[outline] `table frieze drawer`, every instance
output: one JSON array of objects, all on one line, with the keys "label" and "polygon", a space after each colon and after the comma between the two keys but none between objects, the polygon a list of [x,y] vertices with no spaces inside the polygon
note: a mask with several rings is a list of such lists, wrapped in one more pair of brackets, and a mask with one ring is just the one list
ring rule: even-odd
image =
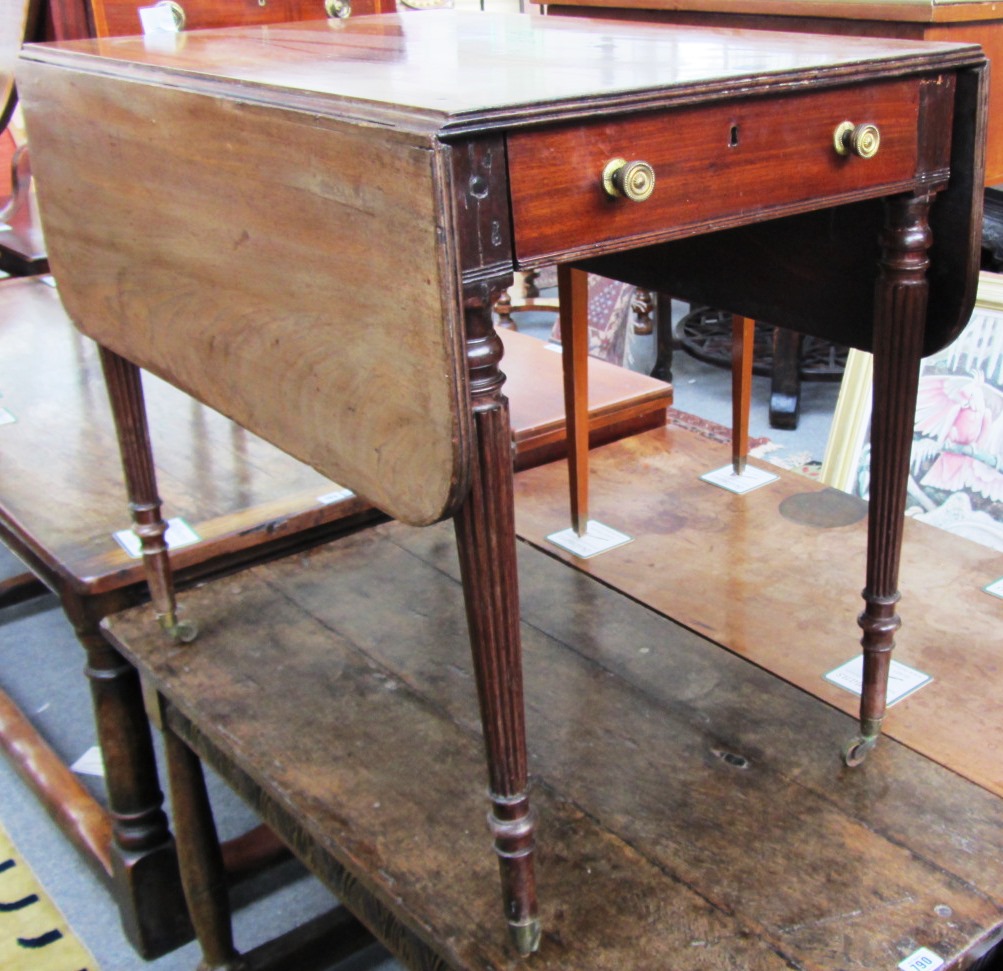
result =
[{"label": "table frieze drawer", "polygon": [[[819,198],[839,202],[909,186],[919,179],[934,181],[947,173],[950,145],[925,146],[920,113],[934,111],[941,117],[953,101],[954,76],[937,76],[732,101],[715,106],[686,106],[590,123],[577,123],[511,133],[507,141],[517,259],[522,263],[539,263],[558,256],[590,255],[635,238],[642,243],[674,235],[743,223],[775,208],[778,213],[796,211],[803,204],[817,208]],[[643,195],[653,174],[654,186],[646,200],[636,202],[618,192],[631,187],[604,184],[603,171],[613,159],[648,163],[627,173],[637,194]],[[834,143],[836,128],[848,121],[842,155]],[[874,154],[863,158],[874,148],[872,124],[880,135]]]}]

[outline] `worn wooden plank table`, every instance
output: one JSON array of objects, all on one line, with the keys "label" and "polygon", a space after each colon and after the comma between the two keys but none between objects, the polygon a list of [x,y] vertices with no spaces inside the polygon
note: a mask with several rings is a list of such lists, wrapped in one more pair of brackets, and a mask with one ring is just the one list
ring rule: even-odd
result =
[{"label": "worn wooden plank table", "polygon": [[[536,549],[520,544],[529,755],[540,828],[538,863],[544,936],[531,967],[556,971],[622,971],[627,968],[848,971],[890,971],[920,947],[928,947],[952,968],[962,968],[1003,930],[1003,799],[891,739],[858,771],[842,766],[837,747],[852,723],[847,715]],[[482,749],[456,552],[449,525],[421,531],[389,524],[183,594],[185,609],[203,622],[200,638],[190,646],[166,647],[141,610],[108,619],[110,635],[162,692],[167,722],[242,793],[410,969],[509,969],[523,966],[498,933],[491,861],[481,850],[477,788],[469,785]]]},{"label": "worn wooden plank table", "polygon": [[[985,114],[985,57],[975,46],[626,25],[448,11],[311,24],[196,32],[171,39],[115,39],[27,49],[18,68],[52,264],[75,323],[99,342],[119,421],[131,500],[146,554],[157,621],[174,642],[194,635],[173,602],[137,370],[148,368],[413,526],[455,518],[488,761],[492,832],[501,872],[503,913],[517,948],[532,952],[541,932],[533,867],[535,818],[529,807],[513,512],[510,424],[491,309],[516,270],[564,263],[872,349],[876,358],[870,539],[863,620],[866,660],[860,729],[847,757],[856,762],[878,739],[894,631],[903,495],[918,360],[963,327],[975,296]],[[206,964],[223,968],[236,959],[219,913],[217,859],[200,852],[211,835],[197,761],[175,734],[167,733],[181,814],[191,828],[186,872],[202,910]],[[277,215],[296,232],[275,233]]]},{"label": "worn wooden plank table", "polygon": [[[157,771],[132,669],[110,652],[96,625],[104,615],[147,598],[142,562],[126,554],[113,535],[131,525],[122,485],[117,445],[95,345],[71,326],[50,280],[26,279],[0,283],[0,537],[57,596],[87,655],[87,672],[93,686],[98,735],[106,763],[108,809],[97,802],[53,752],[12,700],[0,692],[0,744],[63,830],[112,885],[130,938],[142,954],[152,957],[189,935],[170,835],[163,815]],[[174,550],[172,558],[180,583],[202,580],[295,547],[322,541],[377,514],[355,495],[336,497],[338,486],[154,377],[145,377],[166,517],[185,521],[200,541]],[[517,462],[526,467],[563,451],[564,433],[560,381],[540,383],[539,374],[559,366],[559,357],[532,338],[506,333],[515,416],[514,441]],[[592,410],[598,440],[663,423],[672,387],[594,360]],[[231,873],[239,868],[238,843],[230,847]]]}]

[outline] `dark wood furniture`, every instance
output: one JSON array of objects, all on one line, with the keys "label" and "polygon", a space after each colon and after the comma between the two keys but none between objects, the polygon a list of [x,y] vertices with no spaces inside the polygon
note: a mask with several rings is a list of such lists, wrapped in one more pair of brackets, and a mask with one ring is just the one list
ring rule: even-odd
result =
[{"label": "dark wood furniture", "polygon": [[[893,969],[922,945],[958,971],[995,943],[1003,929],[1003,798],[889,738],[859,771],[840,766],[838,746],[853,722],[847,715],[538,550],[519,544],[528,739],[540,833],[538,873],[543,937],[539,952],[521,964],[500,934],[492,866],[476,821],[483,797],[474,784],[482,759],[458,565],[448,524],[419,531],[392,524],[182,595],[188,611],[205,622],[205,634],[189,648],[166,646],[142,613],[111,618],[109,631],[168,698],[166,721],[248,797],[410,969],[478,969],[746,971]],[[623,460],[654,432],[609,448],[622,460],[605,470],[653,494],[662,475],[695,482],[708,451],[725,460],[728,449],[671,428],[667,450],[644,472],[626,475]],[[810,586],[803,560],[768,565],[792,585]],[[973,709],[995,707],[992,686],[983,679],[967,690]],[[774,510],[747,532],[750,548],[784,520]],[[958,542],[929,526],[925,552],[949,553]],[[823,492],[792,473],[782,475],[784,493]],[[942,622],[965,624],[965,606],[944,598]],[[529,499],[564,509],[565,483]],[[931,741],[951,726],[930,717],[925,734]],[[671,559],[682,582],[689,581],[677,548]],[[260,677],[281,664],[281,685]],[[706,581],[698,602],[714,612]],[[769,632],[772,617],[763,611],[758,624]],[[742,535],[725,527],[721,543]]]},{"label": "dark wood furniture", "polygon": [[[0,424],[0,539],[20,556],[33,572],[0,585],[0,606],[12,604],[42,583],[56,593],[87,654],[87,672],[94,692],[97,732],[106,762],[108,807],[90,795],[10,697],[0,692],[0,745],[59,825],[113,889],[130,939],[145,957],[157,955],[191,936],[180,893],[172,839],[163,816],[158,776],[134,671],[110,650],[96,628],[104,616],[147,598],[142,566],[119,547],[112,534],[130,525],[120,479],[118,449],[94,344],[71,327],[52,284],[37,278],[0,283],[0,405],[15,421]],[[331,502],[334,484],[160,381],[148,376],[145,385],[167,515],[185,519],[203,540],[171,554],[180,581],[203,580],[330,537],[375,515],[361,500],[350,496]],[[559,374],[560,357],[532,338],[507,334],[516,464],[524,468],[564,454],[564,425]],[[672,393],[669,385],[634,374],[625,388],[621,368],[591,361],[593,441],[597,443],[663,424]],[[228,871],[232,876],[253,865],[248,838],[227,846]]]},{"label": "dark wood furniture", "polygon": [[[454,517],[488,760],[492,830],[501,870],[505,916],[519,952],[535,950],[540,932],[534,869],[534,818],[529,808],[508,414],[490,310],[515,269],[573,262],[615,279],[725,306],[874,350],[877,373],[870,537],[863,626],[866,661],[860,735],[848,757],[855,763],[879,736],[893,634],[908,441],[919,355],[953,337],[971,311],[976,277],[985,113],[985,58],[977,47],[629,25],[593,24],[549,18],[440,12],[191,34],[173,46],[118,39],[30,49],[19,67],[51,257],[73,320],[99,342],[120,425],[130,493],[165,645],[186,643],[195,633],[175,607],[139,393],[138,366],[150,369],[356,490],[390,515],[414,526]],[[224,967],[235,958],[225,931],[197,759],[169,729],[174,801],[185,824],[189,884],[208,967]],[[645,204],[611,198],[601,182],[609,161],[619,155],[652,160],[660,186]],[[833,131],[847,119],[858,136],[879,125],[882,151],[873,159],[837,152]],[[274,233],[276,213],[297,226],[296,235]],[[351,847],[325,844],[349,868]],[[793,158],[802,177],[786,177]]]},{"label": "dark wood furniture", "polygon": [[[113,535],[131,526],[122,485],[117,443],[95,345],[70,325],[54,288],[38,277],[0,283],[0,402],[14,421],[0,425],[0,538],[57,597],[85,652],[99,744],[104,756],[107,806],[99,803],[55,754],[9,697],[0,695],[0,743],[26,782],[36,791],[47,810],[114,892],[128,938],[143,957],[157,956],[191,938],[148,725],[136,673],[103,639],[97,627],[104,616],[148,598],[142,562],[127,555]],[[202,540],[172,553],[171,560],[180,583],[206,579],[332,536],[375,515],[370,506],[353,496],[328,503],[334,484],[161,381],[147,377],[145,399],[154,424],[160,482],[168,517],[182,517]]]},{"label": "dark wood furniture", "polygon": [[[546,3],[548,14],[638,20],[665,23],[818,33],[839,36],[864,36],[980,43],[989,58],[1003,63],[1003,14],[998,3],[989,0],[884,2],[880,0],[828,0],[824,4],[811,0],[558,0]],[[799,418],[801,334],[775,327],[771,381],[770,420],[775,427],[795,427]],[[987,188],[1003,181],[1003,81],[990,79],[985,178]],[[990,250],[1003,232],[1003,219],[995,215],[987,190],[987,241]]]}]

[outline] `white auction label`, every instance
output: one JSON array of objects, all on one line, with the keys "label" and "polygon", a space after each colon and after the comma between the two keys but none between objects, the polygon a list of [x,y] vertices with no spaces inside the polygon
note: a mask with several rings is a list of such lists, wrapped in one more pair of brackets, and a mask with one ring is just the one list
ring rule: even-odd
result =
[{"label": "white auction label", "polygon": [[624,545],[632,541],[632,537],[592,519],[587,522],[585,535],[578,535],[572,527],[546,536],[547,540],[581,558],[588,558]]},{"label": "white auction label", "polygon": [[[182,518],[172,518],[167,521],[167,531],[165,535],[165,541],[169,549],[175,549],[199,542],[201,538]],[[130,529],[116,532],[113,537],[123,548],[131,558],[141,558],[141,543],[134,531]]]},{"label": "white auction label", "polygon": [[346,487],[341,487],[318,497],[317,501],[323,505],[327,505],[349,499],[355,496],[354,492]]},{"label": "white auction label", "polygon": [[151,6],[137,8],[144,35],[154,35],[160,32],[176,33],[180,30],[170,5],[165,3],[158,3]]},{"label": "white auction label", "polygon": [[922,947],[897,965],[901,971],[936,971],[944,965],[944,960],[928,948]]},{"label": "white auction label", "polygon": [[[930,675],[892,659],[890,663],[886,701],[889,707],[925,685],[931,683],[933,679]],[[863,655],[858,655],[837,668],[824,675],[825,680],[857,695],[861,695],[863,680]]]},{"label": "white auction label", "polygon": [[701,480],[737,494],[743,494],[777,480],[779,476],[748,464],[741,474],[736,473],[732,465],[728,465],[700,476]]}]

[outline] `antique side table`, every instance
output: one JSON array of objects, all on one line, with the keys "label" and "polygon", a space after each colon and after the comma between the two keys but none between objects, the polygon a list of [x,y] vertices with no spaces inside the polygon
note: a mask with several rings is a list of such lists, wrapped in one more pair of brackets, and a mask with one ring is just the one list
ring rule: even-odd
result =
[{"label": "antique side table", "polygon": [[[978,43],[991,60],[1003,65],[1003,8],[993,0],[828,0],[822,4],[814,0],[558,0],[546,4],[548,14],[624,19],[665,23],[818,33],[836,36],[862,36]],[[998,241],[1003,234],[999,183],[1003,183],[1003,81],[990,79],[985,172],[985,232],[982,244],[997,268],[1003,258]],[[797,424],[799,407],[801,336],[788,330],[774,329],[770,422],[777,427],[792,427]]]},{"label": "antique side table", "polygon": [[[488,763],[492,829],[500,863],[506,920],[520,952],[533,951],[539,940],[522,695],[509,424],[491,308],[515,270],[566,263],[875,351],[876,366],[869,551],[863,615],[865,678],[860,734],[847,756],[857,762],[879,735],[893,634],[908,444],[920,354],[948,342],[968,318],[976,280],[985,121],[985,57],[977,46],[569,21],[554,18],[437,12],[29,48],[19,72],[52,263],[72,319],[99,343],[121,425],[137,531],[143,536],[158,620],[176,643],[196,635],[174,605],[138,392],[137,367],[150,369],[414,526],[455,518]],[[197,774],[176,737],[171,745],[186,807],[198,807]],[[192,852],[193,881],[210,877]],[[225,940],[208,963],[227,966]]]}]

